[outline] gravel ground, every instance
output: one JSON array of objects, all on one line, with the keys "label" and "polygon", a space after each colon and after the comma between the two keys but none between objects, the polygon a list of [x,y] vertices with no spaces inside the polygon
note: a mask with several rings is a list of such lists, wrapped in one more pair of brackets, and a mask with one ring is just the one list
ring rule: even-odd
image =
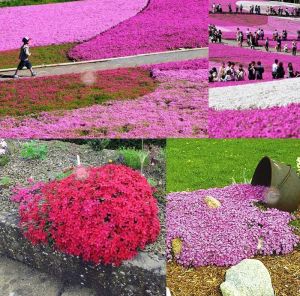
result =
[{"label": "gravel ground", "polygon": [[[35,181],[44,181],[53,180],[59,174],[77,164],[77,155],[80,155],[81,164],[85,166],[99,166],[107,163],[110,159],[114,160],[118,158],[118,152],[111,150],[93,151],[89,145],[78,145],[73,143],[58,141],[38,141],[48,146],[48,153],[46,159],[28,160],[21,158],[21,145],[26,141],[7,141],[9,149],[9,154],[10,162],[3,167],[0,167],[0,179],[7,176],[11,181],[11,185],[6,188],[0,187],[0,211],[8,211],[14,208],[17,208],[17,204],[11,202],[10,199],[12,193],[12,189],[17,185],[28,186],[28,178],[33,177]],[[161,233],[157,241],[153,244],[147,246],[145,250],[163,256],[165,255],[165,242],[164,238],[165,230],[165,223],[164,219],[165,213],[164,199],[165,177],[165,162],[164,157],[160,152],[160,148],[152,146],[150,152],[150,156],[153,162],[143,169],[146,177],[156,180],[159,194],[158,200],[160,201],[159,206],[160,211],[159,216],[161,223]]]},{"label": "gravel ground", "polygon": [[219,87],[209,89],[209,106],[217,110],[233,110],[246,109],[267,108],[275,106],[285,106],[292,103],[300,103],[300,94],[299,90],[300,82],[300,78],[295,78],[293,79],[287,79],[278,81],[264,82],[259,83],[235,86]]}]

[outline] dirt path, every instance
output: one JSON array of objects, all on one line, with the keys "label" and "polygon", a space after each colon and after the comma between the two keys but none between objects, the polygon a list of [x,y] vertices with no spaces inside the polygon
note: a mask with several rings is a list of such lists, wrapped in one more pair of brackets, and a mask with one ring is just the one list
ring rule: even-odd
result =
[{"label": "dirt path", "polygon": [[[66,74],[103,70],[121,68],[131,67],[169,62],[185,61],[185,60],[208,57],[208,48],[200,48],[196,49],[184,49],[180,50],[156,53],[144,54],[132,56],[99,60],[68,63],[48,65],[42,65],[33,67],[39,76],[50,76]],[[4,69],[0,71],[0,81],[12,79],[15,69]],[[28,70],[19,71],[19,78],[30,77],[30,74]]]}]

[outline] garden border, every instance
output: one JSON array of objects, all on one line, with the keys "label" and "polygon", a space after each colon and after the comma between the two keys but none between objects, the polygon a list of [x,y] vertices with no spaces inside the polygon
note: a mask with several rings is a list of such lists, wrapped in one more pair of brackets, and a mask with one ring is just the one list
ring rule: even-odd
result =
[{"label": "garden border", "polygon": [[16,209],[9,212],[4,212],[0,213],[0,254],[1,254],[26,264],[32,267],[51,274],[57,277],[67,283],[78,284],[95,289],[103,296],[160,296],[165,294],[166,288],[165,284],[166,278],[166,268],[165,259],[154,254],[144,252],[140,252],[134,259],[126,261],[119,267],[105,266],[100,265],[96,267],[82,262],[80,258],[74,256],[66,255],[56,251],[52,251],[49,247],[39,245],[34,246],[24,238],[18,226],[18,218]]}]

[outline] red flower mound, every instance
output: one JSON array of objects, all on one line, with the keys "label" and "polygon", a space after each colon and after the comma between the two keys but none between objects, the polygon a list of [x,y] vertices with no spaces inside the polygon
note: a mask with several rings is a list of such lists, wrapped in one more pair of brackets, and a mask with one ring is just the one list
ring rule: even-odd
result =
[{"label": "red flower mound", "polygon": [[[21,228],[26,238],[34,244],[42,243],[51,245],[58,250],[65,253],[82,257],[84,261],[91,262],[95,264],[109,264],[120,265],[122,261],[133,258],[137,253],[138,249],[144,249],[147,243],[154,242],[159,234],[160,228],[158,217],[158,209],[156,200],[153,196],[153,191],[146,179],[137,172],[122,165],[109,164],[101,167],[91,168],[79,168],[70,176],[62,180],[58,180],[36,186],[29,190],[21,190],[20,221]],[[13,196],[16,201],[18,196]]]}]

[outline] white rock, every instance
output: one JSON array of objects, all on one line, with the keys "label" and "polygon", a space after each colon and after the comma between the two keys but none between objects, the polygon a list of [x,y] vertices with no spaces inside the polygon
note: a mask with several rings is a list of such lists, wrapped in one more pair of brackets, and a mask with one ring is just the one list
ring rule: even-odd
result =
[{"label": "white rock", "polygon": [[225,282],[222,283],[220,287],[223,296],[275,296],[274,291],[272,286],[271,279],[270,275],[267,269],[261,261],[254,259],[245,259],[238,264],[228,269],[226,273]]},{"label": "white rock", "polygon": [[166,290],[166,296],[172,296],[169,288],[166,288],[167,292]]}]

